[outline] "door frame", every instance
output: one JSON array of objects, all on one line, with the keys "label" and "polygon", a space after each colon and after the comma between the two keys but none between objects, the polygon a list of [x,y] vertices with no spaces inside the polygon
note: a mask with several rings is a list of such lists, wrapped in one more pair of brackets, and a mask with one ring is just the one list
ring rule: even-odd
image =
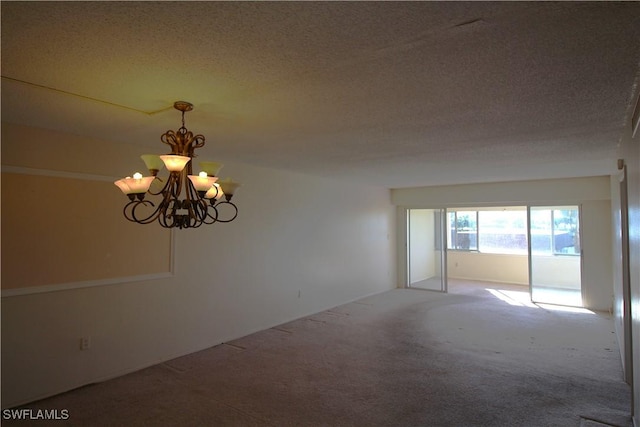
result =
[{"label": "door frame", "polygon": [[[447,255],[447,208],[439,208],[415,206],[412,207],[398,207],[397,212],[398,224],[398,247],[402,250],[398,250],[397,260],[399,265],[404,266],[403,268],[398,268],[398,288],[413,289],[447,293],[448,292]],[[409,214],[412,209],[418,210],[422,209],[435,211],[439,209],[442,213],[441,220],[442,225],[441,230],[441,257],[440,261],[441,267],[441,290],[433,290],[415,287],[411,287],[409,269],[410,271],[410,246],[409,235],[410,231]]]},{"label": "door frame", "polygon": [[[528,261],[529,291],[529,296],[532,303],[553,304],[555,303],[543,301],[535,301],[533,297],[533,274],[532,247],[531,224],[531,208],[547,208],[552,209],[557,207],[570,206],[577,206],[578,210],[578,233],[580,244],[580,290],[581,306],[583,306],[584,296],[584,288],[582,283],[582,279],[584,275],[584,252],[582,242],[584,241],[583,237],[582,214],[582,204],[527,204],[527,227]],[[551,237],[553,247],[553,234]]]}]

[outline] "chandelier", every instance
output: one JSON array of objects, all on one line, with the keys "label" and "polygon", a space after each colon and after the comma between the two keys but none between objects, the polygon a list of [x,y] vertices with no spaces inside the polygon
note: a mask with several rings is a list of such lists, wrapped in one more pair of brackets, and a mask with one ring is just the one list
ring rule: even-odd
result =
[{"label": "chandelier", "polygon": [[[223,164],[206,160],[198,163],[202,171],[197,175],[192,174],[194,150],[205,145],[204,135],[195,135],[185,128],[184,113],[193,110],[193,105],[183,101],[174,102],[174,108],[182,112],[182,126],[176,131],[170,130],[160,136],[161,141],[171,147],[171,153],[166,155],[145,154],[141,157],[150,173],[149,177],[137,172],[131,177],[127,177],[114,182],[130,200],[122,210],[126,219],[139,224],[148,224],[157,221],[164,228],[197,228],[204,224],[212,224],[218,222],[227,223],[232,221],[237,217],[238,209],[230,200],[240,184],[229,179],[218,181],[218,173]],[[159,178],[158,173],[165,166],[170,173],[166,179]],[[155,203],[145,198],[147,194],[155,197]],[[153,187],[162,189],[155,191]]]}]

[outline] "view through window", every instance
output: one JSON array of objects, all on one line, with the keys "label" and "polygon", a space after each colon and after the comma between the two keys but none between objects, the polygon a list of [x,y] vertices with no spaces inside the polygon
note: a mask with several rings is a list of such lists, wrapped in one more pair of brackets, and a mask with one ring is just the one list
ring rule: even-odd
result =
[{"label": "view through window", "polygon": [[[447,246],[449,250],[473,251],[502,254],[521,254],[526,255],[528,251],[527,232],[527,212],[525,207],[519,208],[495,208],[495,210],[485,209],[466,209],[448,211],[448,239]],[[539,255],[579,255],[580,251],[578,215],[577,207],[562,209],[532,210],[531,219],[532,253]]]}]

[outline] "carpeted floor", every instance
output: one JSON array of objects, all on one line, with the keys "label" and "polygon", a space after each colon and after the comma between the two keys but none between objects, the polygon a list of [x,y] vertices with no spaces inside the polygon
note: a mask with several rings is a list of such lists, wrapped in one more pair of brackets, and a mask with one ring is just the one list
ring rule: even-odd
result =
[{"label": "carpeted floor", "polygon": [[[630,426],[630,388],[623,382],[620,360],[611,319],[604,313],[578,313],[538,307],[518,300],[518,287],[453,283],[449,294],[398,289],[335,308],[125,376],[23,406],[32,409],[68,409],[70,418],[66,421],[51,421],[49,425],[98,426],[521,426]],[[3,421],[3,425],[28,425],[17,421]],[[30,425],[45,426],[48,422],[32,421]]]}]

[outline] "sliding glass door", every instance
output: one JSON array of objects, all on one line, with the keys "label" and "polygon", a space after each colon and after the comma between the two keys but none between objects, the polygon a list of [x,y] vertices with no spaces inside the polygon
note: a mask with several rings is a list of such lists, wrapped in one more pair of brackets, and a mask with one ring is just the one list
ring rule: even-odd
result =
[{"label": "sliding glass door", "polygon": [[446,240],[444,232],[446,215],[444,209],[407,209],[407,287],[446,292],[447,287],[446,280]]},{"label": "sliding glass door", "polygon": [[579,206],[530,206],[529,211],[528,227],[529,241],[529,266],[531,298],[533,302],[575,306],[582,306],[581,279],[580,215]]}]

